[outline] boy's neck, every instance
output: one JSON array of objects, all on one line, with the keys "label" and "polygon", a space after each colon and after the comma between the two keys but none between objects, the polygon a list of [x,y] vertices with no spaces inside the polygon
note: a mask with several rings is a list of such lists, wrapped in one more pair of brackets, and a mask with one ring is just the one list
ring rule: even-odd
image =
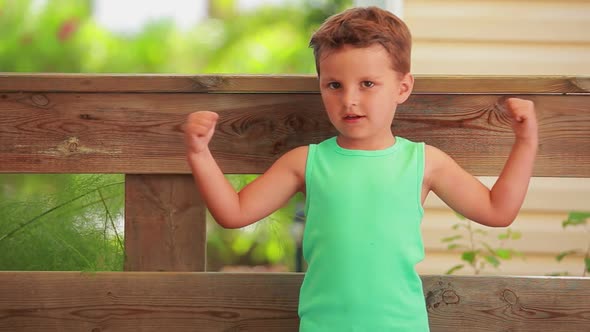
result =
[{"label": "boy's neck", "polygon": [[340,135],[337,136],[337,142],[339,146],[345,149],[356,150],[382,150],[390,147],[394,145],[396,141],[395,137],[392,133],[386,137],[361,139],[350,138],[344,137]]}]

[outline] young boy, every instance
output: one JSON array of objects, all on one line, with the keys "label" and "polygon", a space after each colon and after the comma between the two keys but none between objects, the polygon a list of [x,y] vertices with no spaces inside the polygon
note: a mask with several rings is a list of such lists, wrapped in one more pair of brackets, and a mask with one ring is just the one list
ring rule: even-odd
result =
[{"label": "young boy", "polygon": [[410,71],[411,36],[405,24],[391,13],[374,7],[349,9],[328,19],[312,37],[310,44],[314,51],[322,99],[329,118],[338,131],[338,136],[320,143],[296,148],[282,156],[262,175],[237,194],[224,177],[208,148],[219,115],[209,112],[197,112],[190,115],[185,127],[188,158],[196,183],[216,221],[226,228],[240,228],[260,220],[285,204],[291,196],[300,191],[306,195],[306,226],[303,245],[308,268],[301,290],[299,309],[301,331],[429,331],[428,320],[421,281],[414,267],[424,256],[420,227],[423,211],[422,204],[431,190],[457,212],[476,222],[493,227],[503,227],[511,224],[520,208],[527,190],[537,148],[537,127],[533,102],[514,98],[506,99],[505,108],[511,117],[516,138],[509,157],[495,185],[490,191],[446,154],[435,147],[393,136],[391,126],[397,106],[405,101],[411,93],[414,81]]}]

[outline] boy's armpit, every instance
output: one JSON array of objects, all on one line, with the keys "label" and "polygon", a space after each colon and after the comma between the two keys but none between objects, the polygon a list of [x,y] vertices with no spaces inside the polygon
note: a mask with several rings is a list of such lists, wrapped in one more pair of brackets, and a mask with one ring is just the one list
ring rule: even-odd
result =
[{"label": "boy's armpit", "polygon": [[449,156],[441,150],[433,146],[425,144],[425,162],[423,184],[422,196],[423,202],[428,193],[432,190],[433,178],[435,173],[441,169],[446,162],[448,163],[451,157]]},{"label": "boy's armpit", "polygon": [[289,156],[288,164],[290,165],[291,170],[295,175],[298,179],[299,184],[299,191],[305,194],[305,174],[308,155],[309,147],[307,146],[302,146],[294,149],[288,152]]}]

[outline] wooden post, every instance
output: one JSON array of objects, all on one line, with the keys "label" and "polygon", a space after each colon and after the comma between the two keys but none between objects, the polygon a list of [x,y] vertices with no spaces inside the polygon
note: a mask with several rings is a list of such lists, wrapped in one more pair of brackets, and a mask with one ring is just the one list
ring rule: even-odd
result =
[{"label": "wooden post", "polygon": [[125,237],[125,271],[205,271],[206,261],[206,209],[190,175],[126,175]]}]

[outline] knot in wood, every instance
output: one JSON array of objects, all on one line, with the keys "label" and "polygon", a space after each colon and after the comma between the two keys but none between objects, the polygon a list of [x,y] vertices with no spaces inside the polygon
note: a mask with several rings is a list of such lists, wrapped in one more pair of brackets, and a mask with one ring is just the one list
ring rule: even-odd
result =
[{"label": "knot in wood", "polygon": [[68,144],[68,148],[69,152],[76,152],[78,148],[78,139],[76,138],[70,138]]},{"label": "knot in wood", "polygon": [[224,78],[217,76],[203,76],[205,77],[194,78],[192,79],[193,83],[197,90],[206,90],[218,88],[222,87],[226,85],[225,80]]},{"label": "knot in wood", "polygon": [[296,114],[290,114],[286,120],[286,126],[291,129],[298,130],[302,128],[304,126],[305,122],[305,118],[301,117]]},{"label": "knot in wood", "polygon": [[502,293],[502,298],[503,300],[511,305],[516,305],[518,302],[518,297],[513,291],[509,289],[505,289]]},{"label": "knot in wood", "polygon": [[78,152],[80,143],[78,138],[76,137],[69,137],[68,139],[64,141],[57,147],[58,151],[59,151],[67,155],[68,154]]},{"label": "knot in wood", "polygon": [[460,298],[454,290],[447,290],[443,292],[442,297],[443,301],[447,304],[456,304],[460,302]]},{"label": "knot in wood", "polygon": [[31,96],[31,100],[34,105],[41,106],[46,106],[49,104],[49,100],[45,95],[39,94],[35,94]]},{"label": "knot in wood", "polygon": [[211,315],[218,318],[227,319],[236,319],[240,317],[239,313],[230,311],[215,311],[211,310],[213,311],[208,311]]}]

